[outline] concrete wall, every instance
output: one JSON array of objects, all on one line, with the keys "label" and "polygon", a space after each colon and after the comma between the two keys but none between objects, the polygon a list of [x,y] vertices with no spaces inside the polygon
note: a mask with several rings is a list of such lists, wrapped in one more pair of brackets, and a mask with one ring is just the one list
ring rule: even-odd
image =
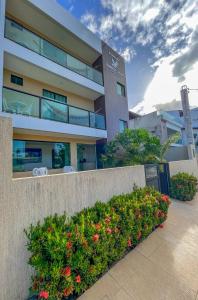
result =
[{"label": "concrete wall", "polygon": [[167,152],[165,156],[165,159],[168,161],[179,161],[188,160],[188,150],[186,146],[182,146],[176,145],[175,146],[171,146]]},{"label": "concrete wall", "polygon": [[102,170],[82,172],[70,174],[61,174],[42,177],[15,179],[12,178],[12,126],[10,118],[0,118],[0,216],[0,264],[1,268],[0,277],[0,299],[23,300],[27,298],[31,272],[30,268],[27,264],[28,257],[28,253],[25,246],[26,240],[24,232],[24,228],[28,228],[31,223],[35,224],[38,221],[51,214],[57,213],[61,214],[65,211],[70,215],[88,206],[92,206],[97,200],[106,201],[114,195],[130,192],[135,184],[142,187],[145,186],[144,166],[137,166]]},{"label": "concrete wall", "polygon": [[197,177],[198,177],[198,167],[197,160],[195,159],[193,160],[189,160],[175,161],[169,162],[170,174],[172,176],[180,172],[185,172],[191,174],[192,174]]}]

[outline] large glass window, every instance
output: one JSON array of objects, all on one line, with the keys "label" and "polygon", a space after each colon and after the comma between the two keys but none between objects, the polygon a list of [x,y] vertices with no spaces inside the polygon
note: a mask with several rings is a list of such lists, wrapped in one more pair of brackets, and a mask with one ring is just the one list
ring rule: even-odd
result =
[{"label": "large glass window", "polygon": [[116,85],[117,93],[119,96],[124,96],[124,98],[126,93],[125,92],[125,86],[118,82],[117,83],[117,87]]},{"label": "large glass window", "polygon": [[58,169],[70,165],[70,143],[61,143],[45,142],[33,141],[13,140],[13,171],[16,172],[32,171],[35,168],[46,167],[49,169]]},{"label": "large glass window", "polygon": [[43,93],[43,95],[44,97],[52,99],[59,102],[66,103],[67,103],[67,97],[63,95],[61,95],[57,93],[51,92],[53,91],[45,90],[44,88]]},{"label": "large glass window", "polygon": [[127,121],[121,120],[119,120],[119,132],[122,133],[127,127]]}]

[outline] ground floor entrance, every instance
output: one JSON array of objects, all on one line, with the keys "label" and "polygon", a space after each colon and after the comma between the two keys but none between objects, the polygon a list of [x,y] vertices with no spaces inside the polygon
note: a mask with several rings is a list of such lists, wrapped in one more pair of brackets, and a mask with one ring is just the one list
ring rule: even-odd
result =
[{"label": "ground floor entrance", "polygon": [[69,139],[61,142],[60,138],[54,139],[48,141],[46,137],[40,140],[31,139],[31,135],[28,139],[23,138],[19,139],[14,137],[13,142],[13,169],[14,177],[21,177],[32,176],[33,169],[36,168],[46,167],[48,169],[48,173],[50,174],[63,172],[64,167],[68,166],[72,166],[74,170],[81,171],[96,169],[97,167],[96,144],[82,139],[77,140]]},{"label": "ground floor entrance", "polygon": [[78,170],[80,171],[84,171],[89,170],[96,169],[96,145],[90,144],[77,144],[77,154]]}]

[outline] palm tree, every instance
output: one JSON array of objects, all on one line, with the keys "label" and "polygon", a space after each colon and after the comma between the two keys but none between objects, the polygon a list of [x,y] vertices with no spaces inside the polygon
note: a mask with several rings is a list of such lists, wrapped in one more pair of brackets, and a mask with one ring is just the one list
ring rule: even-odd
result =
[{"label": "palm tree", "polygon": [[169,137],[161,146],[160,152],[159,156],[156,156],[156,160],[160,163],[162,163],[166,162],[165,155],[169,149],[171,145],[177,142],[180,138],[181,137],[179,132],[178,132],[174,134]]}]

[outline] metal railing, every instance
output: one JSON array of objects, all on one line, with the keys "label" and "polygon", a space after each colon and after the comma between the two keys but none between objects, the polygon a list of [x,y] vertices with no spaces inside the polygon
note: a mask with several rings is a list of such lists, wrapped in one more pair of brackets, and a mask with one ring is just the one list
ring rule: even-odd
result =
[{"label": "metal railing", "polygon": [[103,86],[103,77],[102,73],[90,66],[82,62],[78,59],[72,56],[43,38],[32,32],[24,27],[18,23],[6,17],[5,28],[5,37],[39,54],[40,55],[45,57],[52,61],[56,62],[58,64],[75,72]]},{"label": "metal railing", "polygon": [[83,109],[44,97],[34,95],[6,87],[3,87],[3,111],[5,112],[18,114],[30,116],[38,118],[51,120],[61,122],[68,123],[76,125],[89,127],[99,129],[106,130],[105,118],[104,115],[99,114]]}]

